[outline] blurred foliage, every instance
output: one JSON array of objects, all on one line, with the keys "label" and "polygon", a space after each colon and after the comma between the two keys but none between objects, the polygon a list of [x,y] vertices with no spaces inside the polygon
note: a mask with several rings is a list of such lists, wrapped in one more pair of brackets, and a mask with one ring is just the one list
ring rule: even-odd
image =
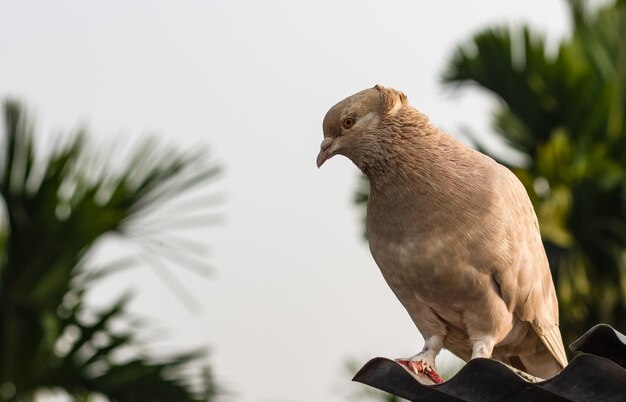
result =
[{"label": "blurred foliage", "polygon": [[110,233],[128,239],[132,223],[166,201],[215,176],[219,168],[207,165],[204,153],[184,154],[158,149],[153,142],[144,143],[135,150],[124,171],[116,173],[110,163],[100,163],[88,151],[86,134],[81,131],[60,145],[47,157],[36,156],[33,122],[20,104],[9,100],[4,105],[5,128],[0,163],[0,191],[2,202],[0,212],[0,401],[33,401],[42,390],[61,390],[77,401],[103,400],[122,401],[213,401],[216,392],[208,367],[200,379],[187,376],[190,363],[200,366],[204,351],[191,351],[167,357],[152,358],[143,350],[137,336],[138,321],[125,312],[130,298],[126,295],[112,301],[111,306],[96,312],[85,306],[84,297],[87,289],[109,274],[128,266],[124,261],[104,267],[94,267],[87,256],[99,239]]},{"label": "blurred foliage", "polygon": [[[596,323],[608,323],[626,333],[626,40],[626,1],[622,0],[594,7],[582,0],[568,0],[568,6],[572,21],[572,33],[558,43],[556,51],[549,51],[544,37],[527,26],[487,28],[473,36],[469,41],[455,50],[442,77],[444,86],[458,90],[470,86],[486,90],[498,99],[493,118],[494,129],[512,148],[527,156],[527,164],[518,167],[495,155],[490,155],[510,168],[526,187],[538,216],[560,303],[561,327],[565,343],[570,343]],[[365,204],[368,190],[365,183],[357,193],[356,203]],[[479,142],[476,146],[485,153],[489,153]]]}]

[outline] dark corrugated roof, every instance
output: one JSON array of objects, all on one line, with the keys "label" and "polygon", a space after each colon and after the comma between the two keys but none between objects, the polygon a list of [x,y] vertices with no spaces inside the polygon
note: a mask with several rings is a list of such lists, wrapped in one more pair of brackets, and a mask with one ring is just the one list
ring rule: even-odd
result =
[{"label": "dark corrugated roof", "polygon": [[626,402],[626,337],[609,326],[600,324],[591,329],[575,342],[570,345],[571,350],[583,353],[574,358],[564,370],[555,377],[542,382],[531,382],[519,376],[502,363],[488,359],[474,359],[467,364],[452,378],[443,384],[435,385],[423,385],[428,382],[427,377],[416,378],[408,370],[391,360],[383,358],[372,359],[355,375],[354,380],[393,394],[410,401],[447,402],[467,401],[472,402],[502,401],[515,402],[541,401],[612,402]]}]

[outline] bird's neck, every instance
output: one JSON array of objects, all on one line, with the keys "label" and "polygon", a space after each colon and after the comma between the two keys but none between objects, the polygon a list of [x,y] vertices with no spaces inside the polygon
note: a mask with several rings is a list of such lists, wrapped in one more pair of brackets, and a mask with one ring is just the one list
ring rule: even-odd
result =
[{"label": "bird's neck", "polygon": [[419,218],[416,213],[426,219],[434,214],[462,214],[463,205],[472,205],[488,191],[484,187],[488,185],[485,180],[488,174],[476,159],[472,157],[474,151],[469,150],[453,138],[429,125],[426,131],[408,138],[398,139],[391,144],[391,149],[384,161],[372,166],[366,166],[365,171],[370,181],[370,199],[368,208],[372,211],[393,211],[397,219]]},{"label": "bird's neck", "polygon": [[[374,190],[392,195],[396,193],[414,192],[429,196],[442,191],[436,184],[443,181],[451,184],[455,182],[454,178],[458,173],[458,166],[461,145],[451,137],[441,132],[435,127],[429,124],[420,128],[419,134],[410,136],[391,135],[392,140],[386,147],[386,152],[373,163],[365,163],[361,170],[367,175]],[[414,184],[407,187],[407,183]]]},{"label": "bird's neck", "polygon": [[428,228],[436,227],[435,223],[453,214],[451,195],[453,191],[443,187],[437,176],[444,174],[446,163],[434,147],[433,141],[439,142],[438,133],[431,133],[432,137],[427,141],[397,142],[389,153],[390,157],[375,165],[366,166],[364,170],[370,180],[370,193],[368,202],[367,225],[369,235],[380,239],[385,238],[397,241],[416,235],[416,231],[428,235]]},{"label": "bird's neck", "polygon": [[368,203],[368,227],[373,235],[397,239],[405,235],[410,236],[413,231],[419,231],[427,236],[429,230],[452,218],[457,226],[478,219],[489,210],[497,191],[493,179],[497,163],[467,148],[451,137],[439,131],[434,127],[428,125],[428,132],[421,132],[411,137],[393,141],[384,161],[364,168],[370,181],[370,195]]}]

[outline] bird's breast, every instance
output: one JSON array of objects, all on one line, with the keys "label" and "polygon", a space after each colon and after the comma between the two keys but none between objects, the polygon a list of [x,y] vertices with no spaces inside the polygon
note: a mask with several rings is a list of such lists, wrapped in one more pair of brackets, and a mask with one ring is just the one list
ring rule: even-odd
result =
[{"label": "bird's breast", "polygon": [[444,235],[427,238],[417,237],[410,241],[385,241],[370,233],[370,250],[385,279],[394,291],[409,288],[414,295],[425,302],[432,300],[440,300],[443,292],[451,292],[450,296],[459,293],[467,294],[471,289],[475,288],[478,280],[476,270],[471,266],[467,249],[463,247],[456,247],[458,240],[452,235]]},{"label": "bird's breast", "polygon": [[450,306],[467,304],[468,300],[482,298],[480,289],[491,280],[480,259],[485,242],[484,218],[490,213],[487,199],[480,205],[477,199],[464,208],[459,204],[460,198],[451,196],[440,199],[413,192],[409,194],[398,188],[386,193],[373,189],[368,205],[367,219],[370,250],[386,281],[398,297],[416,297],[421,301],[433,307]]}]

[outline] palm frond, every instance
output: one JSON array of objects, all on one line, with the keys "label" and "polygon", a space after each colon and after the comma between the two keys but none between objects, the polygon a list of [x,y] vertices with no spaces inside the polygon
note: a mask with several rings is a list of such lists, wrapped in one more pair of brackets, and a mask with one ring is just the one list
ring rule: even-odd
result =
[{"label": "palm frond", "polygon": [[[90,148],[85,130],[69,135],[49,156],[36,155],[33,121],[22,106],[13,100],[4,105],[5,132],[3,153],[0,157],[0,195],[4,203],[0,234],[0,384],[12,384],[16,395],[33,397],[41,388],[62,389],[79,399],[95,393],[116,401],[175,401],[212,400],[215,394],[214,384],[205,381],[204,386],[194,390],[182,376],[182,369],[192,363],[197,364],[205,355],[198,351],[174,355],[159,361],[140,353],[141,346],[134,331],[116,332],[112,322],[133,320],[125,310],[130,297],[124,296],[102,311],[93,313],[83,303],[86,289],[105,275],[125,269],[139,260],[138,255],[126,256],[104,267],[90,269],[90,254],[99,240],[108,235],[141,239],[144,235],[132,233],[132,221],[139,225],[162,205],[214,179],[220,170],[202,151],[183,153],[159,146],[153,139],[136,148],[124,169],[113,170],[101,156]],[[192,257],[169,249],[168,261],[174,266],[197,261]],[[121,350],[134,350],[134,358],[124,361],[116,357]],[[159,256],[161,250],[150,250],[153,255]],[[161,225],[171,225],[171,221],[162,221]],[[171,219],[176,220],[178,215],[170,213]],[[160,263],[160,258],[154,257],[154,264]]]}]

